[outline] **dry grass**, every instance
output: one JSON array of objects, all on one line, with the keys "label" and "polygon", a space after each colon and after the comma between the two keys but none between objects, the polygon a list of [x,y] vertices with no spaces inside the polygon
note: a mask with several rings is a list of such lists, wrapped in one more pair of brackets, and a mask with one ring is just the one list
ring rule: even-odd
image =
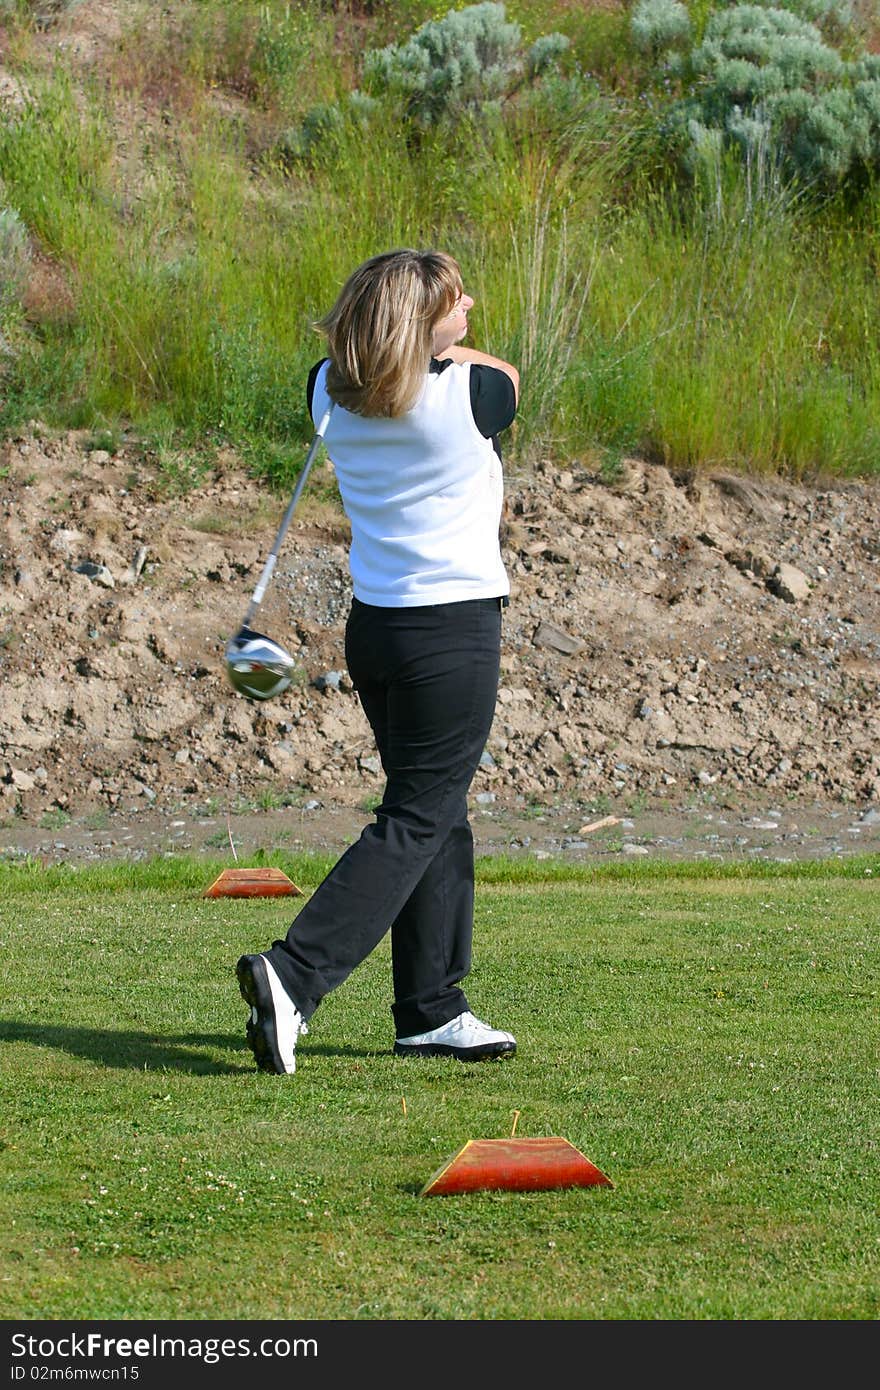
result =
[{"label": "dry grass", "polygon": [[77,309],[76,294],[70,269],[46,252],[36,242],[32,247],[32,255],[26,283],[21,296],[21,305],[27,319],[34,324],[70,325],[75,321]]}]

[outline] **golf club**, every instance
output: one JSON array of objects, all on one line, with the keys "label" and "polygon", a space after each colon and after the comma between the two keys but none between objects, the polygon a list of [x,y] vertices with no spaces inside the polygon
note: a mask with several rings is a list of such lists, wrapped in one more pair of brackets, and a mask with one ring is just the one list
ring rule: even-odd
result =
[{"label": "golf club", "polygon": [[234,688],[248,699],[264,700],[279,694],[291,684],[295,663],[294,658],[279,643],[250,627],[253,617],[262,600],[273,573],[281,546],[320,444],[326,431],[333,409],[331,404],[316,429],[294,491],[240,628],[225,646],[225,664],[228,677]]}]

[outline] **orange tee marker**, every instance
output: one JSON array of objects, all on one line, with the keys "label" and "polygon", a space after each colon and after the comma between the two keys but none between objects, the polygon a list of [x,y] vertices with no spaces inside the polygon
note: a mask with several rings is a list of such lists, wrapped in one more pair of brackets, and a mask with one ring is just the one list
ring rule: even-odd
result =
[{"label": "orange tee marker", "polygon": [[566,1139],[556,1136],[543,1138],[519,1138],[470,1140],[428,1180],[419,1195],[449,1195],[473,1191],[498,1189],[522,1191],[582,1186],[613,1186],[611,1180]]},{"label": "orange tee marker", "polygon": [[289,895],[304,896],[303,891],[280,869],[269,867],[225,869],[201,896],[206,898],[221,897],[268,897]]}]

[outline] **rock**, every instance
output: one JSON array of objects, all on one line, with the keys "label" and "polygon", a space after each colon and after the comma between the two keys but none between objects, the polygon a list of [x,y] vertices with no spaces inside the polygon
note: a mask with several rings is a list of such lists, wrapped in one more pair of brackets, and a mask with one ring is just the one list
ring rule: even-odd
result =
[{"label": "rock", "polygon": [[346,673],[341,670],[331,670],[314,678],[312,683],[318,690],[339,690],[342,681]]},{"label": "rock", "polygon": [[529,702],[533,701],[534,697],[530,690],[526,687],[507,687],[503,686],[499,688],[497,697],[498,701],[501,705],[509,705],[521,702]]},{"label": "rock", "polygon": [[115,588],[115,582],[111,572],[105,565],[89,561],[84,561],[73,567],[75,573],[81,574],[90,580],[104,587],[111,589]]},{"label": "rock", "polygon": [[799,568],[787,563],[779,563],[767,580],[767,586],[770,591],[787,602],[792,603],[801,602],[810,596],[811,589],[810,582],[807,576]]},{"label": "rock", "polygon": [[566,655],[572,655],[584,650],[584,642],[551,623],[543,620],[533,632],[532,640],[536,646],[549,648]]},{"label": "rock", "polygon": [[77,548],[81,547],[85,539],[84,533],[76,529],[62,528],[56,531],[49,542],[49,549],[53,552],[69,557]]},{"label": "rock", "polygon": [[140,546],[137,551],[128,570],[123,575],[120,582],[127,584],[134,584],[140,576],[144,568],[147,558],[149,552],[146,546]]},{"label": "rock", "polygon": [[776,567],[774,561],[767,555],[763,553],[744,548],[735,547],[725,551],[725,558],[740,571],[749,576],[767,579],[774,571]]}]

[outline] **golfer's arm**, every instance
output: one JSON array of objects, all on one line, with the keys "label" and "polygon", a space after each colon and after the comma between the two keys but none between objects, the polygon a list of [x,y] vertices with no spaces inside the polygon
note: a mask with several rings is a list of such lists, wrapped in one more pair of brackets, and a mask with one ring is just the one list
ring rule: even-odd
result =
[{"label": "golfer's arm", "polygon": [[437,355],[437,360],[450,360],[457,363],[473,363],[490,366],[501,370],[509,376],[514,386],[515,396],[518,404],[520,377],[516,368],[503,360],[475,349],[458,345],[453,345]]}]

